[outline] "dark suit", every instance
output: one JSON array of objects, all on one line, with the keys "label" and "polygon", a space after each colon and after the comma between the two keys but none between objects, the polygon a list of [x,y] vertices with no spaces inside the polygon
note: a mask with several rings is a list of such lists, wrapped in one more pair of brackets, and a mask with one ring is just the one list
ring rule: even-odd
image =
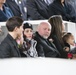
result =
[{"label": "dark suit", "polygon": [[19,6],[22,16],[23,20],[27,20],[27,14],[26,1],[28,0],[21,0],[21,2],[19,2]]},{"label": "dark suit", "polygon": [[0,58],[5,58],[16,57],[20,57],[21,56],[16,42],[12,37],[10,34],[8,34],[5,39],[4,39],[0,45]]},{"label": "dark suit", "polygon": [[4,11],[0,10],[0,22],[3,22],[7,20],[11,17],[13,16],[13,14],[11,10],[7,7],[4,5],[3,6],[3,10]]},{"label": "dark suit", "polygon": [[38,34],[38,33],[37,31],[34,38],[37,42],[37,47],[36,45],[37,51],[39,56],[52,57],[60,57],[60,53],[59,53],[54,44],[46,39],[45,39]]},{"label": "dark suit", "polygon": [[14,16],[18,16],[21,17],[21,12],[19,7],[16,3],[15,0],[6,0],[6,4],[12,11],[14,15]]},{"label": "dark suit", "polygon": [[75,11],[76,14],[76,0],[65,0],[66,3],[68,3],[73,6],[73,7]]},{"label": "dark suit", "polygon": [[48,19],[48,5],[42,0],[27,0],[27,13],[29,18],[34,20],[47,19]]},{"label": "dark suit", "polygon": [[49,17],[55,15],[61,15],[63,19],[63,20],[68,21],[76,22],[76,14],[73,7],[69,4],[65,4],[65,3],[64,1],[64,6],[59,2],[57,1],[59,0],[54,1],[52,4],[49,5]]}]

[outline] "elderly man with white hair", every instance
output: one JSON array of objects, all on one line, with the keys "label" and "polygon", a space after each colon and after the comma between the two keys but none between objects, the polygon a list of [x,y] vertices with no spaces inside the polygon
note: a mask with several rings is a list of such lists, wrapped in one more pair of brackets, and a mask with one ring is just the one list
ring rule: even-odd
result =
[{"label": "elderly man with white hair", "polygon": [[51,29],[51,25],[47,22],[42,22],[38,25],[37,32],[35,33],[35,37],[34,38],[37,42],[37,48],[36,46],[38,54],[38,55],[42,57],[42,56],[45,57],[60,57],[60,54],[53,43],[52,42],[48,40],[49,35],[50,37]]}]

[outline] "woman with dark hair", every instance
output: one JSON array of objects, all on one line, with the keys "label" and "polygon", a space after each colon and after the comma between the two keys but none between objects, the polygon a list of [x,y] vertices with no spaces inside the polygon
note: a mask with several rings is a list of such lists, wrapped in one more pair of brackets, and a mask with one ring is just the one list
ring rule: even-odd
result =
[{"label": "woman with dark hair", "polygon": [[52,4],[49,5],[49,17],[55,15],[61,15],[63,19],[63,20],[68,21],[76,22],[76,14],[74,9],[70,4],[66,3],[65,4],[65,0],[54,0]]},{"label": "woman with dark hair", "polygon": [[33,39],[33,29],[32,24],[28,23],[24,23],[23,29],[24,29],[23,33],[23,37],[24,41],[22,40],[20,40],[24,42],[23,43],[21,47],[20,45],[20,50],[22,57],[38,57],[37,51],[36,50],[36,46],[37,42]]},{"label": "woman with dark hair", "polygon": [[64,31],[64,27],[62,19],[63,18],[59,15],[55,15],[51,17],[50,16],[49,20],[48,20],[52,27],[51,33],[49,39],[52,38],[53,39],[53,43],[54,43],[56,47],[59,51],[61,55],[61,58],[67,58],[67,52],[65,52],[64,48],[64,44],[62,38],[62,32]]}]

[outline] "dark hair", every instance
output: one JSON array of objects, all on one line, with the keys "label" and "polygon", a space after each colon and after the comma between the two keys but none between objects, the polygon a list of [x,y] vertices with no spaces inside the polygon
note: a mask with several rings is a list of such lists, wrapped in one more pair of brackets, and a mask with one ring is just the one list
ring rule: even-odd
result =
[{"label": "dark hair", "polygon": [[27,22],[25,24],[24,22],[23,29],[29,28],[33,30],[32,24],[31,24]]},{"label": "dark hair", "polygon": [[51,38],[51,35],[54,35],[52,34],[56,35],[61,44],[63,44],[62,35],[62,25],[63,21],[62,23],[62,17],[59,15],[53,15],[55,16],[51,16],[48,21],[51,25],[52,27],[50,36]]},{"label": "dark hair", "polygon": [[67,43],[67,39],[68,40],[71,35],[72,37],[72,33],[65,33],[62,38],[63,38],[64,43]]},{"label": "dark hair", "polygon": [[18,28],[22,25],[23,21],[20,17],[15,16],[10,18],[9,18],[6,23],[6,28],[7,26],[8,31],[12,31],[16,28],[14,27],[18,27]]}]

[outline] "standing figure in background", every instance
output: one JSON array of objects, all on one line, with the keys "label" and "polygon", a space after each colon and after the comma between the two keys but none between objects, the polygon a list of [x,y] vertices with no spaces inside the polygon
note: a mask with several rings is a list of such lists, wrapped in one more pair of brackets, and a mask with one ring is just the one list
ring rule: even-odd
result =
[{"label": "standing figure in background", "polygon": [[17,0],[6,0],[6,1],[5,5],[11,9],[15,17],[16,16],[21,17],[21,13]]},{"label": "standing figure in background", "polygon": [[22,16],[23,21],[24,20],[28,20],[27,15],[27,7],[26,6],[27,0],[21,0],[21,3],[19,0],[19,4],[18,2]]},{"label": "standing figure in background", "polygon": [[69,3],[72,7],[73,5],[73,7],[75,11],[76,14],[76,0],[65,0],[65,3]]},{"label": "standing figure in background", "polygon": [[61,15],[63,19],[63,20],[68,21],[76,22],[76,14],[74,9],[71,5],[67,3],[66,5],[65,0],[54,0],[53,3],[52,2],[49,6],[49,17],[55,15]]},{"label": "standing figure in background", "polygon": [[46,0],[27,0],[27,9],[28,19],[31,20],[39,20],[48,19],[48,4],[44,1]]},{"label": "standing figure in background", "polygon": [[23,20],[27,20],[27,14],[26,1],[28,0],[6,0],[6,3],[5,3],[7,6],[8,7],[11,9],[14,15],[14,16],[18,16],[22,18]]}]

